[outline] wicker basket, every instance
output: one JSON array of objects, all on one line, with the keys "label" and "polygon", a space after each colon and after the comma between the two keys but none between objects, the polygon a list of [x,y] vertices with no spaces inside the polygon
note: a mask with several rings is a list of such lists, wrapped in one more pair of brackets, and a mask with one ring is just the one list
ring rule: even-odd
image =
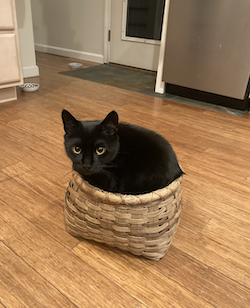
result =
[{"label": "wicker basket", "polygon": [[127,195],[110,193],[97,188],[84,181],[78,173],[73,172],[73,176],[67,189],[65,200],[65,215],[66,229],[70,234],[99,242],[128,251],[136,255],[140,255],[153,260],[158,260],[164,256],[168,250],[178,225],[181,211],[181,184],[182,176],[174,181],[168,186],[150,193],[138,195]]}]

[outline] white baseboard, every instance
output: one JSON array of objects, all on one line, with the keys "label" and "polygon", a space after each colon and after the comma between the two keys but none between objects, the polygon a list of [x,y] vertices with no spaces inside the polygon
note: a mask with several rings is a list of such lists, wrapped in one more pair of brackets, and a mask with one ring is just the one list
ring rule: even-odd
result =
[{"label": "white baseboard", "polygon": [[33,77],[39,76],[39,68],[36,64],[35,66],[31,66],[25,67],[22,68],[23,72],[23,76],[24,78]]},{"label": "white baseboard", "polygon": [[35,44],[35,50],[38,51],[53,54],[68,57],[82,60],[94,62],[99,63],[104,63],[104,57],[103,55],[91,53],[80,51],[69,49],[59,47],[51,46],[40,44]]}]

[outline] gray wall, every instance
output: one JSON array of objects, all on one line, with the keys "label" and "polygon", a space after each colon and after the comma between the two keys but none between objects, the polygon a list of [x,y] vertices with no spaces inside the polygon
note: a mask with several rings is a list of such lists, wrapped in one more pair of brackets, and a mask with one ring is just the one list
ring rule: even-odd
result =
[{"label": "gray wall", "polygon": [[104,47],[104,14],[105,0],[76,0],[72,1],[68,0],[32,0],[31,2],[33,22],[34,36],[36,50],[65,56],[74,57],[80,59],[103,63]]}]

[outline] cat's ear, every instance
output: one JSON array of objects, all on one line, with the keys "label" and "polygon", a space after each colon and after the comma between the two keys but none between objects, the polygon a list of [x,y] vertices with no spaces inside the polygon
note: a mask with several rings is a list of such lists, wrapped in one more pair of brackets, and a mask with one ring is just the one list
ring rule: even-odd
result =
[{"label": "cat's ear", "polygon": [[103,134],[107,136],[111,136],[115,134],[117,134],[116,133],[118,129],[118,115],[115,111],[111,111],[113,112],[110,112],[100,125],[102,130]]},{"label": "cat's ear", "polygon": [[79,124],[79,121],[74,118],[71,114],[71,113],[66,110],[63,110],[62,113],[62,118],[64,126],[64,129],[67,134],[68,134],[72,133]]}]

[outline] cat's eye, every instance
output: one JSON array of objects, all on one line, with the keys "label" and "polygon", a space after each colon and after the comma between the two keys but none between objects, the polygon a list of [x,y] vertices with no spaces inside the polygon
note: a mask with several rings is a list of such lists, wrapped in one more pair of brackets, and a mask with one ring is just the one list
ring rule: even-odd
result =
[{"label": "cat's eye", "polygon": [[96,148],[96,154],[101,155],[105,153],[106,152],[106,148],[102,146],[100,146]]},{"label": "cat's eye", "polygon": [[76,154],[80,154],[82,151],[81,147],[77,146],[74,146],[73,148],[73,152]]}]

